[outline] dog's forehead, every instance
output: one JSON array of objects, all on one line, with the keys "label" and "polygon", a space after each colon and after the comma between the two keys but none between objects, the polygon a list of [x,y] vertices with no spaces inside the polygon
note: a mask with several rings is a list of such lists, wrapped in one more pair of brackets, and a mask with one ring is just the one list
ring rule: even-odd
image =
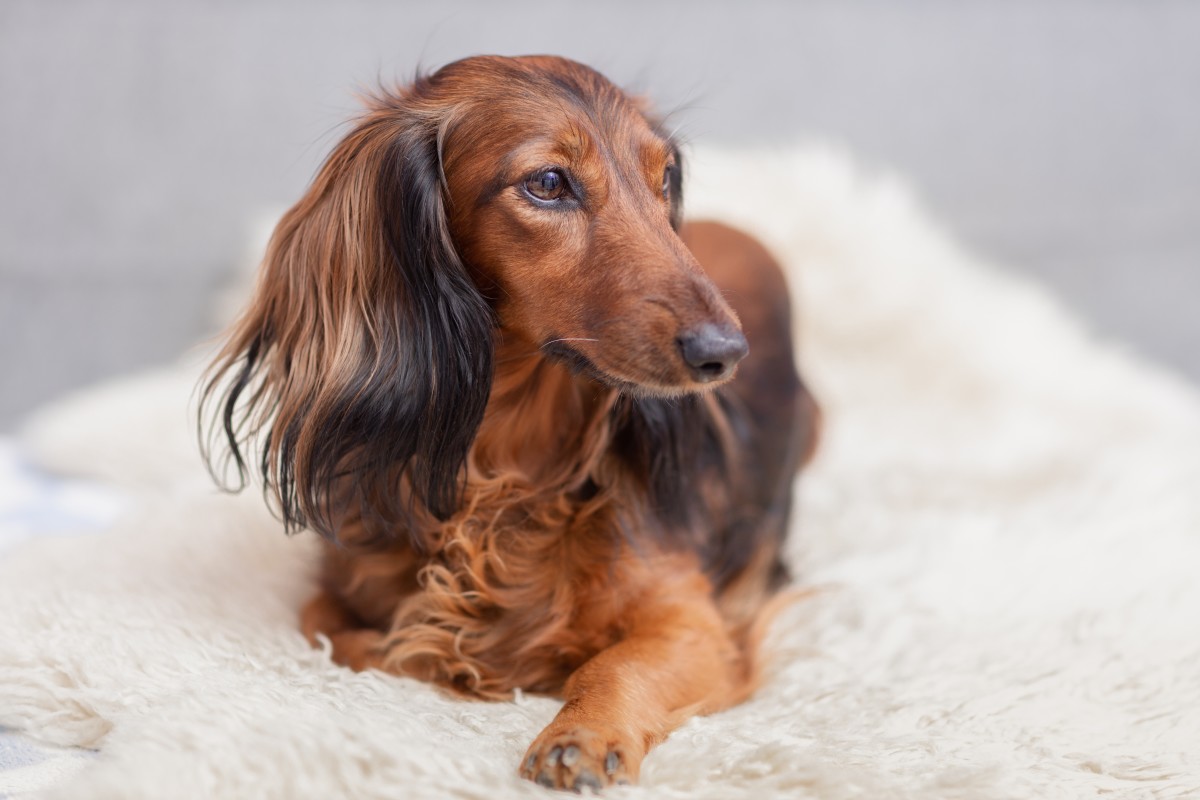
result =
[{"label": "dog's forehead", "polygon": [[565,97],[537,97],[519,96],[509,102],[487,107],[489,113],[481,118],[490,120],[491,134],[503,143],[501,149],[510,151],[540,142],[544,146],[568,153],[574,158],[583,158],[592,153],[610,156],[624,154],[638,155],[649,152],[654,157],[663,157],[669,150],[669,145],[630,103],[608,106],[588,101],[576,103]]},{"label": "dog's forehead", "polygon": [[480,92],[510,96],[559,94],[585,104],[619,104],[628,100],[624,92],[595,69],[581,63],[559,56],[538,55],[514,57],[492,56],[475,56],[451,63],[436,72],[432,77],[433,81],[468,92]]},{"label": "dog's forehead", "polygon": [[644,115],[644,103],[631,97],[596,70],[574,61],[556,56],[524,56],[515,58],[487,56],[466,59],[443,68],[435,77],[457,97],[458,103],[479,112],[475,117],[493,137],[517,139],[552,137],[562,140],[588,138],[623,149],[669,151],[669,143]]}]

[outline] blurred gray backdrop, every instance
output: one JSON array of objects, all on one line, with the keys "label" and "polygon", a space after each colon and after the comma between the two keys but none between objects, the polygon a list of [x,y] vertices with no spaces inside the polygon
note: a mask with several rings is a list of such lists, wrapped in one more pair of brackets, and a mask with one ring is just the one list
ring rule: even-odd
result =
[{"label": "blurred gray backdrop", "polygon": [[0,0],[0,432],[14,428],[26,411],[65,389],[168,360],[207,332],[213,294],[243,258],[253,216],[296,200],[354,104],[352,90],[475,53],[557,52],[587,61],[620,83],[655,96],[693,142],[779,142],[801,137],[844,142],[868,164],[906,173],[935,214],[966,244],[989,258],[1042,277],[1100,331],[1200,377],[1200,151],[1200,2],[1121,2],[675,2],[551,3],[527,2],[88,2]]}]

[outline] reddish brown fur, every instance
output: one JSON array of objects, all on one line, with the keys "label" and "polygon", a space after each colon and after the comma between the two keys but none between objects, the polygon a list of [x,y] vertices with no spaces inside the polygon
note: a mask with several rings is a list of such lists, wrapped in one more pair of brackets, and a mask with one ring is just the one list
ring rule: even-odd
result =
[{"label": "reddish brown fur", "polygon": [[[778,549],[785,535],[792,475],[815,444],[816,410],[794,371],[786,288],[777,265],[757,242],[712,222],[678,227],[677,183],[663,196],[664,171],[677,167],[677,150],[624,94],[586,67],[559,58],[483,58],[457,62],[411,88],[372,100],[364,117],[335,150],[303,200],[284,217],[271,243],[257,297],[218,362],[208,395],[219,396],[221,380],[241,370],[245,393],[226,391],[229,439],[259,437],[266,481],[292,519],[328,530],[322,590],[303,612],[302,629],[311,640],[328,635],[338,662],[431,680],[467,695],[501,700],[519,689],[563,695],[564,709],[528,750],[523,776],[569,789],[636,779],[645,752],[688,716],[740,701],[752,688],[763,609],[783,578]],[[322,455],[329,429],[350,424],[328,410],[394,368],[386,346],[402,311],[383,301],[416,291],[395,268],[380,191],[397,137],[420,135],[435,143],[442,180],[434,192],[446,208],[437,241],[466,271],[494,314],[493,371],[484,409],[462,467],[463,488],[453,511],[442,518],[425,506],[409,462],[389,464],[363,458],[371,439],[341,455],[339,473],[314,483],[304,468]],[[630,400],[701,393],[694,412],[712,432],[714,467],[694,467],[695,521],[681,527],[657,511],[637,454],[638,404]],[[716,391],[693,376],[678,354],[679,332],[707,322],[736,328],[738,315],[753,348],[736,377]],[[523,181],[548,165],[568,171],[581,195],[572,207],[541,207],[522,193]],[[737,567],[726,571],[722,554],[748,548]]]}]

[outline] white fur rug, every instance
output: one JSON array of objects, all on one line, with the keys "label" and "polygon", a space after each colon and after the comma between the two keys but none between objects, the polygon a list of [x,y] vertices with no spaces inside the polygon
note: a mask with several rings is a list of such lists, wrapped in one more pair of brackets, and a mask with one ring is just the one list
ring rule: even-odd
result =
[{"label": "white fur rug", "polygon": [[[612,797],[711,798],[1177,798],[1200,794],[1200,404],[1193,389],[1111,346],[1096,344],[1040,289],[982,265],[947,241],[894,181],[865,176],[837,152],[810,150],[746,154],[699,152],[691,159],[690,213],[724,217],[762,236],[793,270],[805,367],[828,413],[827,440],[802,482],[792,557],[802,583],[819,591],[779,619],[772,640],[777,659],[766,686],[745,706],[686,724],[645,761],[642,786],[610,791]],[[26,440],[42,463],[117,480],[139,495],[138,510],[105,535],[33,542],[0,566],[0,723],[52,742],[100,748],[99,757],[51,795],[64,798],[547,797],[547,791],[516,779],[517,760],[558,704],[542,697],[495,705],[450,700],[417,682],[338,669],[296,633],[297,609],[311,589],[311,541],[284,538],[255,493],[231,499],[211,489],[194,453],[186,405],[196,370],[183,367],[76,397],[43,414]]]}]

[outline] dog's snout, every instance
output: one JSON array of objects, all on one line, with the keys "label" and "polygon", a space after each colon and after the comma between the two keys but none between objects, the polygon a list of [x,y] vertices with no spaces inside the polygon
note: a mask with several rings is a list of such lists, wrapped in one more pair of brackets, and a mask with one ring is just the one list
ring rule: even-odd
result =
[{"label": "dog's snout", "polygon": [[683,332],[676,340],[683,359],[696,381],[709,382],[722,379],[728,376],[739,361],[747,355],[749,348],[744,335],[736,328],[709,323],[705,323]]}]

